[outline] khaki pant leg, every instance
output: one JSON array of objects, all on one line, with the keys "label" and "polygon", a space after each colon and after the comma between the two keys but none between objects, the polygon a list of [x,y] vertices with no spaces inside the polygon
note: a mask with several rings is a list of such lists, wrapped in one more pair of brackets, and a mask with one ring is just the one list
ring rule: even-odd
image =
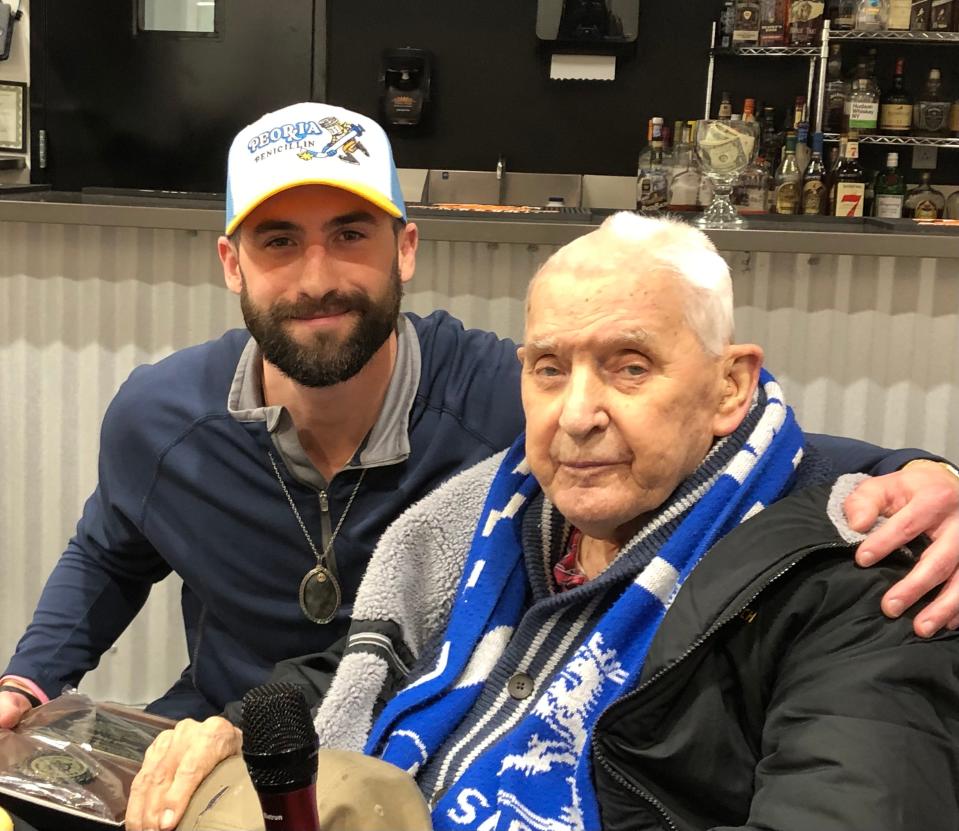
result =
[{"label": "khaki pant leg", "polygon": [[[318,759],[317,796],[318,814],[322,831],[428,831],[432,829],[429,810],[413,779],[402,770],[380,760],[349,751],[321,750]],[[204,781],[191,800],[177,831],[263,831],[264,825],[259,802],[241,757],[235,756],[221,763]]]}]

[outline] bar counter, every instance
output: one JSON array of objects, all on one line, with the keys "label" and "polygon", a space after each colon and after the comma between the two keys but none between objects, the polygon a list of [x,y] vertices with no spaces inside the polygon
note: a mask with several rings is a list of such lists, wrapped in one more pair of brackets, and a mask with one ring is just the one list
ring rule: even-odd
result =
[{"label": "bar counter", "polygon": [[[721,251],[916,257],[959,258],[959,226],[920,225],[911,220],[847,219],[827,217],[774,217],[750,218],[743,229],[706,231]],[[223,226],[223,201],[205,198],[65,193],[0,188],[0,221],[10,221],[218,232]],[[612,210],[560,210],[554,213],[475,213],[409,206],[409,217],[417,223],[422,240],[560,246],[595,228]]]}]

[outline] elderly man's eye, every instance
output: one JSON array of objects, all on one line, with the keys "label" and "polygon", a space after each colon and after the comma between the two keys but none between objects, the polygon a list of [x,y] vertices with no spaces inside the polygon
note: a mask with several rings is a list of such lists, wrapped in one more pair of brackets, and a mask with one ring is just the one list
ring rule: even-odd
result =
[{"label": "elderly man's eye", "polygon": [[561,370],[558,366],[551,364],[543,364],[541,363],[534,368],[535,375],[545,378],[554,378],[559,376],[562,374]]},{"label": "elderly man's eye", "polygon": [[645,374],[647,371],[645,367],[639,364],[628,364],[622,367],[621,372],[628,377],[639,377]]}]

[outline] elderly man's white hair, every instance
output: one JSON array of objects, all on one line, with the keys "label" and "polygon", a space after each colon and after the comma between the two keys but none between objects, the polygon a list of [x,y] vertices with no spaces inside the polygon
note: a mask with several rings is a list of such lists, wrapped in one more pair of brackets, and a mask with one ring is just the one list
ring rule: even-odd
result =
[{"label": "elderly man's white hair", "polygon": [[617,273],[636,276],[658,270],[666,270],[680,279],[686,290],[686,319],[706,350],[719,357],[733,339],[733,303],[732,286],[728,266],[706,235],[684,222],[672,219],[643,217],[631,212],[621,212],[611,216],[596,230],[571,242],[552,255],[540,268],[528,286],[527,306],[535,280],[554,271],[572,272],[584,276]]}]

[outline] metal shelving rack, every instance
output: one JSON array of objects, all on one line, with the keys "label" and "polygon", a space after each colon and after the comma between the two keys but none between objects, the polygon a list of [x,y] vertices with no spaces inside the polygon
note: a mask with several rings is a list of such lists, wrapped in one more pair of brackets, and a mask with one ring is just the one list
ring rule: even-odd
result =
[{"label": "metal shelving rack", "polygon": [[[872,144],[902,146],[923,146],[941,148],[954,148],[959,149],[959,138],[914,136],[900,136],[884,134],[859,135],[859,144]],[[837,133],[824,133],[823,138],[825,142],[838,141],[841,135]]]},{"label": "metal shelving rack", "polygon": [[832,31],[829,35],[829,40],[882,41],[890,41],[910,43],[939,44],[959,43],[959,32],[937,31],[901,31],[897,30],[872,32],[852,30]]},{"label": "metal shelving rack", "polygon": [[817,46],[752,46],[723,48],[715,46],[718,23],[714,21],[711,28],[704,111],[704,118],[710,118],[714,73],[715,60],[717,56],[773,57],[777,58],[792,57],[808,57],[809,65],[806,100],[811,103],[816,61],[821,53],[821,48]]},{"label": "metal shelving rack", "polygon": [[[814,113],[809,113],[815,132],[822,132],[829,43],[833,41],[886,42],[950,45],[959,44],[959,32],[911,31],[885,31],[871,32],[852,30],[832,31],[829,19],[824,21],[820,44],[816,46],[789,46],[769,47],[755,46],[722,48],[716,46],[717,23],[713,22],[710,34],[704,117],[710,118],[716,56],[777,57],[804,57],[809,59],[806,100],[812,105],[812,95],[818,60],[818,78]],[[860,143],[902,146],[922,146],[952,149],[959,149],[959,138],[941,137],[903,136],[876,134],[860,136]],[[839,135],[835,133],[824,133],[824,141],[838,141]]]},{"label": "metal shelving rack", "polygon": [[725,48],[718,47],[713,50],[715,55],[746,56],[773,57],[818,57],[820,50],[820,46],[780,46],[776,47],[746,46]]},{"label": "metal shelving rack", "polygon": [[[911,31],[884,31],[872,32],[852,30],[831,32],[830,21],[825,19],[823,26],[819,60],[819,76],[818,80],[815,131],[822,132],[823,115],[829,42],[836,41],[879,42],[895,42],[899,43],[952,45],[959,44],[959,32]],[[860,143],[902,146],[923,146],[941,148],[959,148],[959,139],[945,137],[902,136],[879,134],[860,136]],[[839,135],[835,133],[824,133],[824,141],[838,141]]]}]

